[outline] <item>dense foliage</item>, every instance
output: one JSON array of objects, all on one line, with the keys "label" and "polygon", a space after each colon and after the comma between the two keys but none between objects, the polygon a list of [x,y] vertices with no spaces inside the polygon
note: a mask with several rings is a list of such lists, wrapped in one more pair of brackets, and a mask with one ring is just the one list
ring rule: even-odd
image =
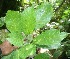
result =
[{"label": "dense foliage", "polygon": [[[0,45],[1,43],[0,48],[3,49],[2,46],[5,48],[6,48],[4,45],[4,43],[6,40],[10,42],[9,47],[11,44],[16,47],[18,47],[14,50],[12,50],[12,52],[6,55],[1,55],[1,59],[27,59],[31,57],[34,59],[65,59],[63,58],[68,59],[70,58],[70,29],[69,31],[70,27],[70,5],[69,7],[70,1],[68,0],[34,0],[36,1],[32,0],[19,0],[21,1],[17,0],[1,0],[2,4],[1,2],[0,9]],[[13,48],[12,47],[11,45],[11,48],[12,49],[15,49]],[[5,45],[8,45],[7,42]],[[46,51],[42,52],[44,50]],[[8,7],[6,6],[9,5]],[[40,50],[42,49],[42,51]]]}]

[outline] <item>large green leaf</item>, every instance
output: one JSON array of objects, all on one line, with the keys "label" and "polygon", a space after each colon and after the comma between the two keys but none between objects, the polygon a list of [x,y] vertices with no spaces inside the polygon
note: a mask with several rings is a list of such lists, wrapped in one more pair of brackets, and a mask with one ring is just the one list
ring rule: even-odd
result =
[{"label": "large green leaf", "polygon": [[22,34],[22,29],[21,25],[22,27],[21,20],[20,22],[21,17],[20,13],[17,11],[11,11],[9,10],[6,15],[5,20],[7,28],[11,33],[9,35],[10,38],[7,39],[10,43],[16,46],[20,46],[24,43],[22,43],[23,41],[22,40],[23,38],[21,32]]},{"label": "large green leaf", "polygon": [[33,7],[30,7],[26,9],[21,13],[20,13],[17,11],[11,11],[9,10],[6,15],[5,20],[6,25],[8,30],[11,32],[9,36],[11,37],[8,39],[12,44],[13,44],[17,46],[21,46],[22,45],[22,41],[23,37],[22,36],[22,32],[27,35],[33,32],[33,31],[35,27],[35,18],[34,11]]},{"label": "large green leaf", "polygon": [[36,22],[35,20],[35,16],[34,12],[35,14],[34,9],[33,7],[30,7],[26,9],[21,13],[21,17],[23,26],[23,30],[25,34],[29,34],[32,33],[35,27]]},{"label": "large green leaf", "polygon": [[50,56],[46,53],[41,53],[37,55],[33,58],[36,59],[50,59]]},{"label": "large green leaf", "polygon": [[[59,47],[57,46],[59,46],[61,41],[66,37],[67,33],[63,32],[60,33],[60,30],[53,29],[49,29],[51,30],[48,30],[42,33],[34,39],[34,43],[40,45],[47,45],[49,48],[54,49]],[[63,33],[64,33],[64,34],[63,35]]]},{"label": "large green leaf", "polygon": [[34,54],[36,51],[36,47],[35,46],[31,44],[28,44],[19,49],[15,51],[13,51],[10,55],[6,56],[5,56],[1,59],[24,59],[29,56]]},{"label": "large green leaf", "polygon": [[39,28],[43,27],[45,25],[49,22],[50,22],[51,18],[53,15],[53,10],[52,5],[47,2],[48,3],[43,3],[39,6],[38,7],[36,10],[36,29]]}]

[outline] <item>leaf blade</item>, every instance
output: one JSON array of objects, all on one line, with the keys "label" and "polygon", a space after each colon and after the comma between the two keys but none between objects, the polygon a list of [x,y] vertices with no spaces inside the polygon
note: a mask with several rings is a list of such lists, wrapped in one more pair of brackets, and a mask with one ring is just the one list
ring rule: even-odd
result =
[{"label": "leaf blade", "polygon": [[[49,49],[50,48],[50,49],[55,49],[58,48],[60,46],[60,43],[66,36],[67,35],[67,32],[66,35],[64,34],[64,36],[63,36],[63,33],[62,36],[61,36],[60,30],[56,30],[56,29],[51,29],[44,32],[38,36],[34,39],[34,43],[39,45],[47,45]],[[61,37],[63,37],[61,38]],[[57,45],[57,46],[56,46]]]},{"label": "leaf blade", "polygon": [[53,10],[52,5],[47,2],[48,3],[43,3],[39,6],[38,7],[35,13],[36,13],[36,29],[40,28],[44,26],[49,22],[50,22],[51,18],[53,15]]}]

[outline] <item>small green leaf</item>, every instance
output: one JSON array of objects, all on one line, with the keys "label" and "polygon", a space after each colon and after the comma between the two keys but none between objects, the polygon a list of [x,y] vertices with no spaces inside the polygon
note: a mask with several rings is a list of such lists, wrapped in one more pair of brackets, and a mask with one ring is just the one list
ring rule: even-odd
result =
[{"label": "small green leaf", "polygon": [[46,53],[41,53],[37,55],[33,58],[36,59],[50,59],[50,56]]},{"label": "small green leaf", "polygon": [[58,59],[58,58],[62,53],[64,51],[58,50],[56,50],[53,55],[53,57],[54,59]]},{"label": "small green leaf", "polygon": [[36,10],[36,29],[40,28],[47,24],[49,21],[50,23],[51,18],[53,15],[53,9],[51,4],[47,2],[48,3],[42,3],[41,6],[40,4]]},{"label": "small green leaf", "polygon": [[61,32],[60,35],[60,39],[62,39],[67,38],[65,37],[69,34],[65,32]]},{"label": "small green leaf", "polygon": [[34,39],[34,43],[36,44],[43,45],[47,45],[49,47],[47,48],[53,49],[58,48],[60,46],[60,42],[67,36],[66,34],[68,33],[62,34],[62,31],[60,34],[60,31],[55,29],[51,29],[49,30],[48,30],[42,33]]}]

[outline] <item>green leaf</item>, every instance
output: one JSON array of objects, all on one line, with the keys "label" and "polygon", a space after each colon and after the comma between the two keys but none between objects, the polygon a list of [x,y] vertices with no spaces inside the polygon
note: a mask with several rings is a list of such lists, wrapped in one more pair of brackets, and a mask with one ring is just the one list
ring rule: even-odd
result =
[{"label": "green leaf", "polygon": [[21,21],[20,15],[18,11],[11,11],[9,10],[6,15],[5,20],[5,21],[7,28],[10,32],[15,32],[16,31],[20,32],[20,31],[22,27],[21,23],[20,19]]},{"label": "green leaf", "polygon": [[64,51],[58,50],[56,50],[53,55],[53,57],[54,59],[58,59],[58,58],[62,53]]},{"label": "green leaf", "polygon": [[10,38],[7,38],[8,41],[16,46],[20,46],[19,47],[23,45],[23,41],[24,37],[21,35],[22,34],[17,32],[13,32],[9,34]]},{"label": "green leaf", "polygon": [[50,59],[50,56],[46,53],[41,53],[37,55],[33,58],[36,59]]},{"label": "green leaf", "polygon": [[30,7],[26,9],[21,13],[20,13],[17,11],[8,11],[5,18],[6,25],[9,31],[12,32],[18,31],[19,32],[25,32],[23,33],[28,34],[32,33],[35,27],[35,21],[36,23],[35,19],[35,15],[34,12],[35,14],[34,9],[33,7]]},{"label": "green leaf", "polygon": [[21,13],[22,25],[23,23],[23,31],[25,34],[29,34],[32,33],[35,27],[36,22],[35,20],[35,16],[34,12],[35,14],[34,9],[33,7],[30,7],[26,9]]},{"label": "green leaf", "polygon": [[36,53],[36,46],[32,44],[29,44],[24,46],[20,49],[20,53],[18,53],[22,56],[20,57],[24,59],[27,57]]},{"label": "green leaf", "polygon": [[18,50],[14,51],[13,51],[10,57],[11,59],[15,59],[13,58],[17,59],[21,59],[20,54],[19,55],[20,51]]},{"label": "green leaf", "polygon": [[20,13],[17,11],[11,11],[9,10],[6,15],[5,20],[6,25],[8,30],[11,32],[9,36],[11,37],[7,40],[10,40],[8,41],[15,45],[17,46],[21,46],[23,41],[22,42],[23,37],[22,36],[22,32],[27,35],[33,32],[33,31],[35,27],[35,18],[34,11],[33,7],[30,7],[26,9],[21,13]]},{"label": "green leaf", "polygon": [[60,42],[67,36],[67,33],[63,34],[62,35],[63,32],[60,33],[60,30],[55,29],[52,29],[48,30],[42,33],[35,38],[33,42],[36,44],[41,45],[47,45],[49,47],[47,48],[53,49],[58,48],[60,46]]},{"label": "green leaf", "polygon": [[47,2],[48,3],[43,3],[39,6],[38,7],[36,10],[36,29],[40,28],[47,24],[49,21],[50,23],[51,18],[53,15],[53,10],[52,5]]}]

